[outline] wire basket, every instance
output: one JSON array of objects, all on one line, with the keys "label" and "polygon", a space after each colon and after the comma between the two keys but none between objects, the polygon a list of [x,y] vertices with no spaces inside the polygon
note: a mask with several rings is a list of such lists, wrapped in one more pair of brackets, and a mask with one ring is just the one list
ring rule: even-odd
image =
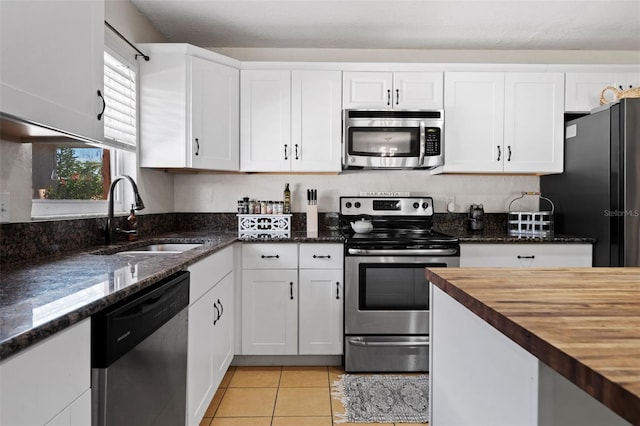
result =
[{"label": "wire basket", "polygon": [[[549,236],[553,235],[554,229],[554,213],[555,207],[552,201],[548,198],[542,196],[540,192],[523,192],[521,196],[514,199],[510,202],[507,215],[507,229],[509,235],[522,236]],[[548,201],[551,206],[551,211],[512,211],[511,207],[514,202],[528,195],[537,195],[542,199]]]},{"label": "wire basket", "polygon": [[291,214],[272,214],[268,215],[256,214],[237,214],[238,220],[238,230],[239,238],[246,239],[279,239],[290,238],[291,232]]}]

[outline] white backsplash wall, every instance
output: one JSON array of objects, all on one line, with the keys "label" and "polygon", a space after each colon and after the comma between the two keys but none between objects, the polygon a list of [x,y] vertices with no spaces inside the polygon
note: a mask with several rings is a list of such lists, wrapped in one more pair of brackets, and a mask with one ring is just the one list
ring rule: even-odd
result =
[{"label": "white backsplash wall", "polygon": [[[510,201],[525,191],[539,191],[539,180],[538,176],[462,175],[430,175],[424,171],[351,171],[336,175],[285,175],[263,174],[228,174],[176,175],[174,179],[174,211],[179,212],[237,212],[237,200],[247,196],[252,199],[269,200],[282,200],[285,183],[289,183],[292,194],[292,212],[306,212],[306,188],[318,189],[318,207],[320,212],[338,212],[339,196],[357,195],[366,191],[403,192],[407,191],[414,195],[428,195],[434,198],[436,212],[446,212],[447,202],[455,201],[455,212],[468,213],[470,204],[483,204],[486,212],[491,213],[506,212]],[[513,205],[514,210],[537,210],[538,198],[528,196]]]}]

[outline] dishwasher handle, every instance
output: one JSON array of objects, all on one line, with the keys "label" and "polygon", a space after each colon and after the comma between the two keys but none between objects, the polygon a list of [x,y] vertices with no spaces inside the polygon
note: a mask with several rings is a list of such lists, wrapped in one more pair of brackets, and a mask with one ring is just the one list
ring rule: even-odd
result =
[{"label": "dishwasher handle", "polygon": [[182,271],[167,278],[147,289],[135,294],[130,298],[95,314],[92,317],[92,368],[106,368],[169,321],[187,306],[189,302],[189,280],[190,276],[188,271]]}]

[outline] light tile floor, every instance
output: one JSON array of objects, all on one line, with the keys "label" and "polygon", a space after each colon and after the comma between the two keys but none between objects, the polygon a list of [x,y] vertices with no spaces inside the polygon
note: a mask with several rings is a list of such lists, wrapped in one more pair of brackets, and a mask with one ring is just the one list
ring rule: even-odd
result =
[{"label": "light tile floor", "polygon": [[[205,414],[199,426],[333,426],[334,414],[344,413],[344,407],[340,401],[331,397],[331,386],[344,371],[341,367],[326,366],[314,367],[230,367]],[[396,426],[414,426],[423,424],[397,423]],[[390,423],[376,423],[381,426],[395,426]],[[340,423],[348,426],[356,423]]]}]

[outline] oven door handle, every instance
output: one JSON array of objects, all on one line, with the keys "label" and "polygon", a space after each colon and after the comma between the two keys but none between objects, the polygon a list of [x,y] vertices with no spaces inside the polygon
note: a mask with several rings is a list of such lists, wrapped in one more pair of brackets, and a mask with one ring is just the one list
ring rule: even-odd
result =
[{"label": "oven door handle", "polygon": [[458,254],[458,248],[440,249],[364,249],[348,248],[347,253],[351,255],[402,255],[431,256],[435,255],[442,256],[452,256]]},{"label": "oven door handle", "polygon": [[390,347],[416,347],[429,346],[429,341],[395,341],[365,341],[358,339],[348,339],[348,343],[356,346],[367,347],[365,346]]}]

